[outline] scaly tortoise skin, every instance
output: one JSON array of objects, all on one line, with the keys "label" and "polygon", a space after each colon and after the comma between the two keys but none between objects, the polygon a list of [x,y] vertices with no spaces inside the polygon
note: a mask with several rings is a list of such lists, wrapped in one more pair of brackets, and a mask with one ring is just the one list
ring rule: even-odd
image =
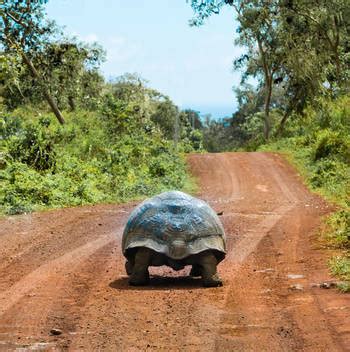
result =
[{"label": "scaly tortoise skin", "polygon": [[126,269],[130,277],[130,285],[142,285],[147,283],[149,279],[148,266],[168,265],[176,270],[180,270],[186,265],[192,265],[191,276],[202,276],[204,286],[221,286],[222,282],[216,271],[217,264],[224,259],[226,252],[226,239],[223,227],[218,217],[208,204],[203,201],[179,191],[166,192],[146,200],[133,210],[129,218],[123,234],[122,245],[123,254],[127,258]]}]

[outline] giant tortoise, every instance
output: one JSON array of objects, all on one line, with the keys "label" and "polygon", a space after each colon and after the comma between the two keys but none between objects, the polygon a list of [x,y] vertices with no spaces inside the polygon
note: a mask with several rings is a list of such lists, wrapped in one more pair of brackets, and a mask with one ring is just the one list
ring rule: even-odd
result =
[{"label": "giant tortoise", "polygon": [[177,191],[165,192],[146,200],[133,210],[129,218],[123,234],[122,245],[123,254],[128,259],[125,266],[131,285],[146,285],[149,280],[148,267],[166,265],[176,270],[182,269],[187,265],[192,265],[191,276],[201,276],[205,287],[222,286],[222,281],[217,273],[217,264],[224,259],[226,251],[226,240],[223,227],[217,215],[207,203],[182,192]]}]

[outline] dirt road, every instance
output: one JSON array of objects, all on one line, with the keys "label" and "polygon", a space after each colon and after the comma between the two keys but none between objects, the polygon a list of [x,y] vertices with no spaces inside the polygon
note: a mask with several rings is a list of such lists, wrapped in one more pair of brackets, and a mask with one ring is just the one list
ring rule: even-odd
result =
[{"label": "dirt road", "polygon": [[[150,287],[136,288],[128,286],[120,247],[122,231],[129,213],[136,204],[98,206],[59,210],[4,218],[0,220],[0,350],[35,350],[142,351],[146,350],[193,351],[350,351],[350,296],[340,294],[334,289],[326,290],[313,285],[330,279],[327,273],[326,258],[315,238],[321,216],[330,210],[322,200],[308,192],[293,169],[279,156],[266,153],[224,153],[189,156],[189,163],[201,186],[199,196],[208,201],[215,210],[224,212],[221,218],[228,238],[228,255],[218,268],[225,283],[222,288],[201,288],[200,281],[185,277],[189,270],[174,272],[166,268],[151,269],[152,278]],[[53,327],[62,331],[57,337],[49,332]]]}]

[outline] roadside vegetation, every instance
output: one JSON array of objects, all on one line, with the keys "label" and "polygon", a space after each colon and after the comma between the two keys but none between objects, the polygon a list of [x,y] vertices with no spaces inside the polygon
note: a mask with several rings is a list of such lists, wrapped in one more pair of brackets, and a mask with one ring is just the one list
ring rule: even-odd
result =
[{"label": "roadside vegetation", "polygon": [[105,51],[97,44],[87,44],[66,36],[62,30],[45,16],[45,1],[16,1],[4,0],[0,10],[0,64],[0,214],[16,214],[41,209],[110,202],[119,202],[147,196],[169,189],[183,189],[190,191],[194,186],[186,169],[184,153],[202,150],[202,134],[199,129],[201,125],[198,114],[190,110],[181,111],[168,97],[149,87],[146,81],[136,74],[127,74],[106,82],[98,69],[105,58]]},{"label": "roadside vegetation", "polygon": [[259,150],[278,151],[287,156],[298,169],[311,189],[321,194],[337,206],[338,210],[326,219],[327,229],[324,234],[329,247],[339,252],[329,261],[331,272],[345,282],[339,288],[344,291],[350,291],[350,89],[350,2],[345,0],[325,1],[307,0],[251,0],[192,0],[191,5],[195,12],[192,24],[196,26],[204,23],[208,17],[219,13],[224,7],[233,12],[237,21],[237,34],[236,43],[245,49],[244,53],[233,62],[234,68],[242,71],[241,85],[235,89],[239,109],[232,115],[220,120],[214,119],[205,121],[203,133],[204,137],[204,146],[207,150],[216,152],[234,150],[254,151]]},{"label": "roadside vegetation", "polygon": [[331,272],[343,281],[338,287],[345,292],[350,292],[350,97],[346,96],[333,101],[325,101],[323,109],[317,111],[307,110],[303,119],[299,122],[290,121],[287,125],[283,136],[273,139],[265,144],[258,146],[256,150],[277,151],[285,155],[299,170],[310,189],[322,195],[329,201],[337,206],[338,210],[333,213],[325,219],[326,225],[322,235],[330,249],[338,249],[338,254],[329,260]]}]

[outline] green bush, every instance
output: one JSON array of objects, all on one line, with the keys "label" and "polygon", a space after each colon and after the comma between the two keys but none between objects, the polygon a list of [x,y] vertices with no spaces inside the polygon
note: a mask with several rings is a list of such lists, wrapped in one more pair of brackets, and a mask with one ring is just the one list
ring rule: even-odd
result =
[{"label": "green bush", "polygon": [[343,209],[336,212],[327,218],[327,223],[329,227],[329,231],[327,235],[330,242],[332,244],[337,248],[347,249],[350,250],[350,211]]},{"label": "green bush", "polygon": [[39,171],[44,170],[52,169],[55,167],[56,157],[55,142],[53,134],[48,129],[51,120],[47,119],[40,119],[39,122],[33,125],[28,125],[14,136],[12,136],[8,142],[8,151],[9,155],[12,159],[26,164]]},{"label": "green bush", "polygon": [[342,280],[344,280],[344,282],[340,283],[338,286],[339,289],[344,292],[350,292],[350,257],[348,256],[334,256],[329,262],[329,264],[332,274],[338,277]]},{"label": "green bush", "polygon": [[2,136],[2,138],[9,138],[9,137],[14,135],[20,131],[22,126],[22,122],[24,122],[17,116],[12,116],[14,115],[7,113],[9,114],[2,113],[2,115],[0,119],[0,136]]},{"label": "green bush", "polygon": [[316,140],[314,144],[314,160],[316,161],[323,158],[332,157],[337,157],[345,161],[350,161],[350,144],[345,136],[341,136],[340,132],[329,130],[331,129],[325,129],[319,131],[316,135]]},{"label": "green bush", "polygon": [[[189,183],[184,158],[174,150],[172,143],[164,139],[159,130],[146,131],[142,125],[130,131],[120,131],[112,134],[114,120],[106,120],[100,113],[82,111],[64,114],[67,122],[64,126],[59,126],[52,116],[47,115],[39,117],[29,110],[18,110],[12,113],[13,119],[9,116],[1,118],[2,134],[0,142],[4,163],[0,169],[0,213],[15,214],[46,208],[98,203],[103,202],[118,202],[147,196],[169,189],[181,189]],[[179,150],[183,149],[180,142]]]}]

